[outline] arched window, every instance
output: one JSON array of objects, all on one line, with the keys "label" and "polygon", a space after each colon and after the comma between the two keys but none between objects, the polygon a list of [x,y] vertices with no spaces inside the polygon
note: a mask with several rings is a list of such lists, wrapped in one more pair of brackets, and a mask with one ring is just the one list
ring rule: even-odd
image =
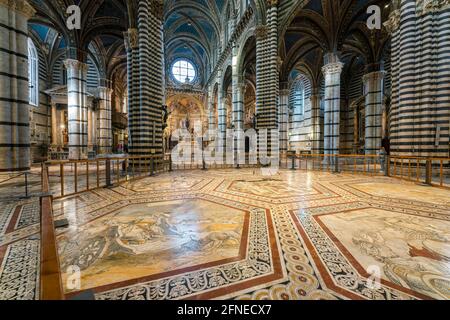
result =
[{"label": "arched window", "polygon": [[34,106],[39,106],[39,64],[37,51],[35,46],[32,40],[28,37],[28,62],[29,84],[29,103]]},{"label": "arched window", "polygon": [[172,75],[175,80],[181,83],[192,83],[196,80],[197,74],[197,72],[193,64],[189,61],[185,59],[178,59],[172,66]]},{"label": "arched window", "polygon": [[303,81],[297,81],[295,84],[291,93],[291,98],[292,108],[294,112],[294,114],[298,115],[302,115],[304,114],[305,106],[305,86]]}]

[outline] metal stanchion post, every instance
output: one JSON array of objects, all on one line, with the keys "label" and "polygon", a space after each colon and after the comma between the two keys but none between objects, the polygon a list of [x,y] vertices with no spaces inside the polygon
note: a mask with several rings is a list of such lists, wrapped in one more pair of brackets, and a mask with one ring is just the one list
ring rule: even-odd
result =
[{"label": "metal stanchion post", "polygon": [[108,158],[105,162],[105,175],[106,185],[107,187],[111,187],[112,186],[111,177],[111,160],[109,159]]},{"label": "metal stanchion post", "polygon": [[29,198],[28,191],[28,172],[25,172],[25,197],[28,198]]}]

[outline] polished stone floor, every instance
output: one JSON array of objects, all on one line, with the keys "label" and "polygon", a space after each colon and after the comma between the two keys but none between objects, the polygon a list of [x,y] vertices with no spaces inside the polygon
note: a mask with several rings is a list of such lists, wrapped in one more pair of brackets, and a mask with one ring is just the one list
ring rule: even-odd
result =
[{"label": "polished stone floor", "polygon": [[[257,169],[172,172],[139,180],[110,189],[100,189],[55,201],[54,208],[56,218],[68,218],[71,227],[58,230],[58,244],[65,291],[68,298],[87,290],[94,293],[96,299],[389,299],[450,299],[450,191],[418,185],[384,177],[283,170],[272,176],[265,176]],[[19,285],[11,285],[11,274],[25,261],[14,252],[35,251],[36,223],[25,222],[25,210],[32,217],[32,200],[23,201],[19,210],[13,203],[3,210],[13,213],[5,220],[0,244],[0,298],[9,298],[1,290],[7,287],[12,298],[26,296],[27,290],[17,293]],[[26,279],[21,285],[30,288],[36,281],[36,270],[30,267]],[[79,270],[79,286],[73,286],[73,270]]]}]

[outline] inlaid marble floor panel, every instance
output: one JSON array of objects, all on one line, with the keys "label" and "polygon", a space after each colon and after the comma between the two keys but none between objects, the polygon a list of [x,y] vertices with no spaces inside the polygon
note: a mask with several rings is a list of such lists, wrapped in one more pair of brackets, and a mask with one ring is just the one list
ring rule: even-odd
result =
[{"label": "inlaid marble floor panel", "polygon": [[450,191],[418,185],[388,178],[283,170],[272,176],[267,176],[255,169],[172,172],[132,182],[112,189],[102,189],[54,202],[56,215],[69,218],[70,227],[59,232],[58,238],[61,266],[63,271],[74,265],[79,267],[81,274],[80,287],[74,289],[67,280],[70,274],[64,274],[63,280],[68,298],[86,289],[94,291],[96,299],[396,299],[450,299]]}]

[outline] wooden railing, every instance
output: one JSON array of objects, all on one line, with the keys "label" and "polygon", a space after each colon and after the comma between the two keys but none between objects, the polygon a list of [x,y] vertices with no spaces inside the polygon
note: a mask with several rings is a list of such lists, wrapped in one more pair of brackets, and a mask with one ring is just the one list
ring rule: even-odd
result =
[{"label": "wooden railing", "polygon": [[389,164],[388,168],[389,176],[400,179],[429,185],[444,188],[450,188],[450,158],[415,157],[401,156],[390,156]]},{"label": "wooden railing", "polygon": [[170,169],[170,161],[164,157],[159,155],[152,155],[148,156],[139,156],[100,158],[92,160],[83,160],[51,161],[46,164],[51,167],[54,172],[50,172],[50,182],[51,190],[54,194],[54,199],[58,199],[78,194],[95,189],[117,185],[136,179],[150,176],[158,172],[167,171]]},{"label": "wooden railing", "polygon": [[324,154],[296,154],[288,153],[284,159],[284,163],[285,167],[294,170],[301,169],[299,170],[330,172],[345,172],[354,174],[373,175],[385,175],[385,167],[384,163],[386,159],[377,155],[366,155]]},{"label": "wooden railing", "polygon": [[41,249],[40,272],[40,300],[63,300],[64,298],[59,261],[57,248],[52,205],[53,199],[50,190],[47,164],[42,164],[41,176],[42,190],[42,194],[40,198],[40,214],[41,236]]}]

